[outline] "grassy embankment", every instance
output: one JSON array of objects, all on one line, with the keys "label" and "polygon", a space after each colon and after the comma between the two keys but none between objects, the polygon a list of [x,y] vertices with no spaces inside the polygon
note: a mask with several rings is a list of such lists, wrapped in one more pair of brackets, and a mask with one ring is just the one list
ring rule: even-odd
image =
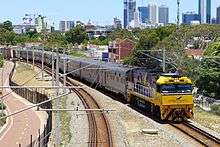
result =
[{"label": "grassy embankment", "polygon": [[[70,127],[71,117],[70,113],[69,113],[65,111],[61,111],[60,113],[61,125],[61,131],[62,135],[61,142],[61,146],[67,146],[70,141],[72,136],[70,130],[71,130]],[[61,109],[66,109],[66,105],[67,97],[63,97],[61,100]]]},{"label": "grassy embankment", "polygon": [[[69,113],[64,111],[62,112],[60,112],[61,128],[62,137],[61,140],[61,146],[66,146],[69,142],[71,140],[70,123],[71,117]],[[33,70],[32,66],[28,65],[24,63],[19,63],[16,68],[16,73],[14,77],[14,81],[19,84],[21,84],[32,77],[36,74],[36,71]],[[33,79],[26,84],[29,85],[35,85],[42,86],[49,85],[49,83],[47,83],[51,81],[42,81],[36,78]],[[64,109],[66,106],[66,98],[63,98],[60,100],[61,104],[61,109]],[[52,89],[51,91],[49,90],[48,92],[53,95],[54,93],[54,91]],[[52,103],[54,107],[55,101],[52,102]]]},{"label": "grassy embankment", "polygon": [[[2,68],[4,63],[4,58],[2,54],[0,54],[0,68]],[[6,122],[6,118],[2,119],[0,119],[0,127],[4,125]],[[2,103],[0,103],[0,110],[3,110],[1,109],[5,110],[6,108],[6,106]],[[0,112],[0,117],[5,116],[4,112]],[[0,81],[1,81],[2,84],[2,76]],[[1,93],[2,95],[2,92]]]},{"label": "grassy embankment", "polygon": [[78,51],[72,51],[69,53],[71,56],[78,57],[86,57],[86,56],[85,52],[77,50]]},{"label": "grassy embankment", "polygon": [[215,108],[214,110],[216,110],[218,111],[213,111],[213,109],[213,107],[211,112],[207,112],[198,107],[195,107],[194,112],[194,121],[195,121],[204,126],[219,133],[220,133],[220,116],[219,114],[220,110],[220,106],[217,106],[217,109]]}]

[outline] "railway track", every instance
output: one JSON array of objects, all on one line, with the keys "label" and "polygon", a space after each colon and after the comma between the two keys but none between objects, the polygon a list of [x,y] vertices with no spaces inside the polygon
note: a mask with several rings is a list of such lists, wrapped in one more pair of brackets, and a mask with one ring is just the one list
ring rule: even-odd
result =
[{"label": "railway track", "polygon": [[215,137],[215,136],[212,135],[197,127],[187,122],[183,122],[185,123],[175,124],[171,124],[171,125],[187,135],[191,137],[197,141],[204,146],[209,147],[219,147],[220,145],[220,139]]},{"label": "railway track", "polygon": [[[105,114],[101,112],[94,112],[88,111],[86,112],[89,124],[89,139],[88,146],[91,147],[113,147],[113,142],[112,135],[109,122]],[[86,109],[101,109],[100,105],[97,102],[86,90],[82,89],[69,89],[76,93],[78,97],[79,97],[83,104]],[[74,86],[78,85],[74,82],[74,80],[69,77],[67,77],[67,81],[66,82],[67,86]],[[51,75],[52,75],[52,71],[51,68],[45,66],[44,71]],[[36,63],[36,66],[40,68],[41,68],[41,64]],[[63,78],[60,78],[60,81],[63,82]]]}]

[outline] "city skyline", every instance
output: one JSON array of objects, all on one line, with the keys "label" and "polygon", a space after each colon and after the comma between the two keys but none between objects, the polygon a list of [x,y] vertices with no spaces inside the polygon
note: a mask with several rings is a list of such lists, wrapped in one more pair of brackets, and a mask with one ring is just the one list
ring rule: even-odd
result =
[{"label": "city skyline", "polygon": [[[0,22],[7,20],[11,20],[14,24],[18,24],[22,22],[22,18],[26,13],[35,14],[41,14],[48,17],[46,18],[51,22],[55,22],[57,29],[59,24],[59,21],[64,20],[75,20],[73,21],[80,20],[86,22],[90,20],[96,24],[100,25],[107,24],[113,24],[113,17],[117,17],[121,20],[123,20],[123,0],[120,1],[116,0],[108,0],[104,2],[100,0],[92,0],[94,1],[83,0],[76,2],[69,0],[63,0],[61,3],[60,1],[46,2],[42,0],[36,1],[30,1],[26,0],[20,1],[15,1],[9,0],[2,2],[0,12]],[[157,6],[164,5],[168,6],[170,11],[169,20],[172,24],[176,22],[176,1],[172,0],[163,1],[159,0],[137,0],[136,7],[142,6],[146,6],[149,4],[156,4]],[[189,0],[181,1],[180,10],[181,14],[187,11],[193,11],[198,12],[198,0],[194,1],[193,3]],[[211,18],[216,17],[216,9],[220,4],[217,0],[212,0],[212,14]],[[11,8],[9,12],[8,8]],[[190,2],[190,8],[189,4]]]}]

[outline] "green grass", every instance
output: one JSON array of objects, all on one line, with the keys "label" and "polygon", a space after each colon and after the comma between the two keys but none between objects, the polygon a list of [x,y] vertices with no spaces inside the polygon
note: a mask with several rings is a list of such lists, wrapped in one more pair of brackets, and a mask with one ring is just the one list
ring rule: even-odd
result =
[{"label": "green grass", "polygon": [[4,62],[4,58],[2,54],[0,54],[0,68],[3,67]]},{"label": "green grass", "polygon": [[211,108],[211,113],[212,111],[215,115],[216,114],[220,116],[220,105],[214,104],[216,105],[212,105]]},{"label": "green grass", "polygon": [[31,65],[20,62],[17,64],[19,64],[16,69],[18,73],[19,72],[20,74],[20,72],[29,71],[27,70],[32,70],[32,69]]},{"label": "green grass", "polygon": [[[61,125],[61,132],[62,136],[61,141],[61,146],[67,146],[71,139],[72,135],[71,136],[70,125],[71,117],[70,113],[69,113],[65,111],[61,111],[60,113]],[[63,97],[61,100],[61,109],[66,109],[66,105],[67,97]]]},{"label": "green grass", "polygon": [[85,52],[81,51],[71,51],[70,54],[71,56],[78,57],[86,57],[86,56]]},{"label": "green grass", "polygon": [[6,107],[4,104],[0,103],[0,110],[3,108],[5,111]]},{"label": "green grass", "polygon": [[[1,128],[5,123],[6,125],[6,118],[2,119],[0,119],[0,124]],[[5,116],[5,114],[0,113],[0,117],[1,117]]]},{"label": "green grass", "polygon": [[207,112],[203,110],[199,107],[195,107],[194,110],[194,118],[193,120],[202,125],[219,133],[220,133],[220,116],[215,114],[216,113],[211,112]]}]

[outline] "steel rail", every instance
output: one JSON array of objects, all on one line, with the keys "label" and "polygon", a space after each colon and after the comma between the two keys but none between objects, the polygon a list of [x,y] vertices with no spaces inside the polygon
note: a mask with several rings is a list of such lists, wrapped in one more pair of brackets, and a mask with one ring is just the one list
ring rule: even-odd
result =
[{"label": "steel rail", "polygon": [[184,123],[176,124],[172,124],[170,125],[176,128],[187,135],[194,139],[198,142],[204,146],[209,147],[219,147],[220,145],[220,139],[201,129],[188,122],[182,122]]}]

